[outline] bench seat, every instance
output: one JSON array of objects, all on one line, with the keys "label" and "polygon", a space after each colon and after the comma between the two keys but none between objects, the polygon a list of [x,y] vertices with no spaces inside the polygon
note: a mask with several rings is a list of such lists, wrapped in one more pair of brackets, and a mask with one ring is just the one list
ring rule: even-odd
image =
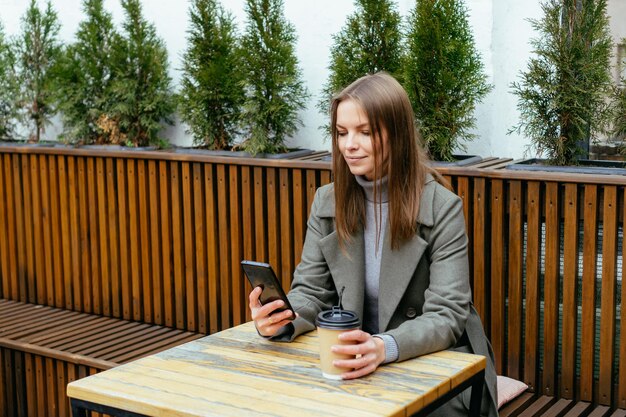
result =
[{"label": "bench seat", "polygon": [[65,392],[67,383],[72,381],[204,336],[198,333],[188,332],[156,325],[143,324],[130,321],[55,308],[0,299],[0,416],[28,416],[61,417],[70,416],[69,404]]},{"label": "bench seat", "polygon": [[499,410],[499,417],[532,417],[536,416],[547,417],[626,417],[626,410],[622,409],[612,409],[609,407],[600,405],[594,406],[590,402],[570,400],[562,398],[557,398],[549,396],[538,396],[530,392],[525,392]]}]

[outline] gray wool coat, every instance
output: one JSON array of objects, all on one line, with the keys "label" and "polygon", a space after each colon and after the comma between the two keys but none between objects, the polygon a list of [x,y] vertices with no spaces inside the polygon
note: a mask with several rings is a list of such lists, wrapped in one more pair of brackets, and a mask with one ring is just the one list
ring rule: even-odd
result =
[{"label": "gray wool coat", "polygon": [[[483,410],[486,415],[496,416],[496,378],[491,350],[479,318],[471,304],[466,230],[460,198],[435,181],[429,174],[422,194],[418,218],[419,230],[415,237],[395,250],[391,249],[388,229],[383,244],[379,288],[379,332],[390,335],[397,341],[400,361],[444,349],[455,348],[484,355],[488,358],[486,377],[486,389],[483,396]],[[312,206],[301,261],[294,273],[294,278],[288,298],[300,317],[273,339],[292,340],[296,335],[315,329],[315,318],[319,312],[330,308],[338,303],[338,293],[343,287],[342,308],[354,311],[363,318],[365,279],[364,239],[362,232],[355,235],[342,252],[335,229],[335,206],[333,183],[318,189]],[[465,405],[469,406],[469,392],[462,394]],[[456,415],[455,411],[447,410],[444,415]],[[466,346],[458,346],[464,339]]]}]

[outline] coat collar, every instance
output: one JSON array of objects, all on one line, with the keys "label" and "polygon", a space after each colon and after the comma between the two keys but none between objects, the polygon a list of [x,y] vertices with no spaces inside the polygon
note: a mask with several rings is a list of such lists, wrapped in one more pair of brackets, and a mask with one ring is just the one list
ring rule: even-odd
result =
[{"label": "coat collar", "polygon": [[[401,300],[428,245],[426,241],[417,234],[410,240],[395,250],[391,250],[390,233],[387,225],[382,253],[379,290],[379,298],[387,302],[379,304],[379,328],[381,332],[386,330],[392,316]],[[328,265],[338,291],[345,287],[342,303],[344,308],[354,311],[363,317],[365,263],[364,254],[364,237],[362,232],[354,236],[343,251],[339,246],[338,234],[334,231],[320,240],[320,246]],[[436,185],[434,178],[429,173],[422,193],[418,221],[421,226],[432,227],[434,220],[434,215],[432,203]],[[320,208],[319,217],[335,218],[334,194],[331,190],[328,194],[328,201],[324,201]]]}]

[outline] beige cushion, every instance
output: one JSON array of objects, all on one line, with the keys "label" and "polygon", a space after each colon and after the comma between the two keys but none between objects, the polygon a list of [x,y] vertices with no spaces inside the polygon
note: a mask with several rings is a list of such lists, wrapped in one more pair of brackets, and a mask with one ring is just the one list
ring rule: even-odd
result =
[{"label": "beige cushion", "polygon": [[498,409],[524,392],[528,387],[525,383],[505,376],[497,375],[497,387],[498,405]]}]

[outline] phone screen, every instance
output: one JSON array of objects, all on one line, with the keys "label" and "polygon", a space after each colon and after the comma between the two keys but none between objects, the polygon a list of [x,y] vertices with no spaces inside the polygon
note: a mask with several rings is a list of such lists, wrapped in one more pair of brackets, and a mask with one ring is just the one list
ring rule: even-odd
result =
[{"label": "phone screen", "polygon": [[280,299],[284,301],[285,306],[274,311],[277,312],[287,310],[292,310],[292,319],[296,317],[287,297],[279,282],[270,264],[245,260],[241,262],[241,265],[253,289],[258,286],[262,288],[262,292],[260,296],[260,301],[262,305]]}]

